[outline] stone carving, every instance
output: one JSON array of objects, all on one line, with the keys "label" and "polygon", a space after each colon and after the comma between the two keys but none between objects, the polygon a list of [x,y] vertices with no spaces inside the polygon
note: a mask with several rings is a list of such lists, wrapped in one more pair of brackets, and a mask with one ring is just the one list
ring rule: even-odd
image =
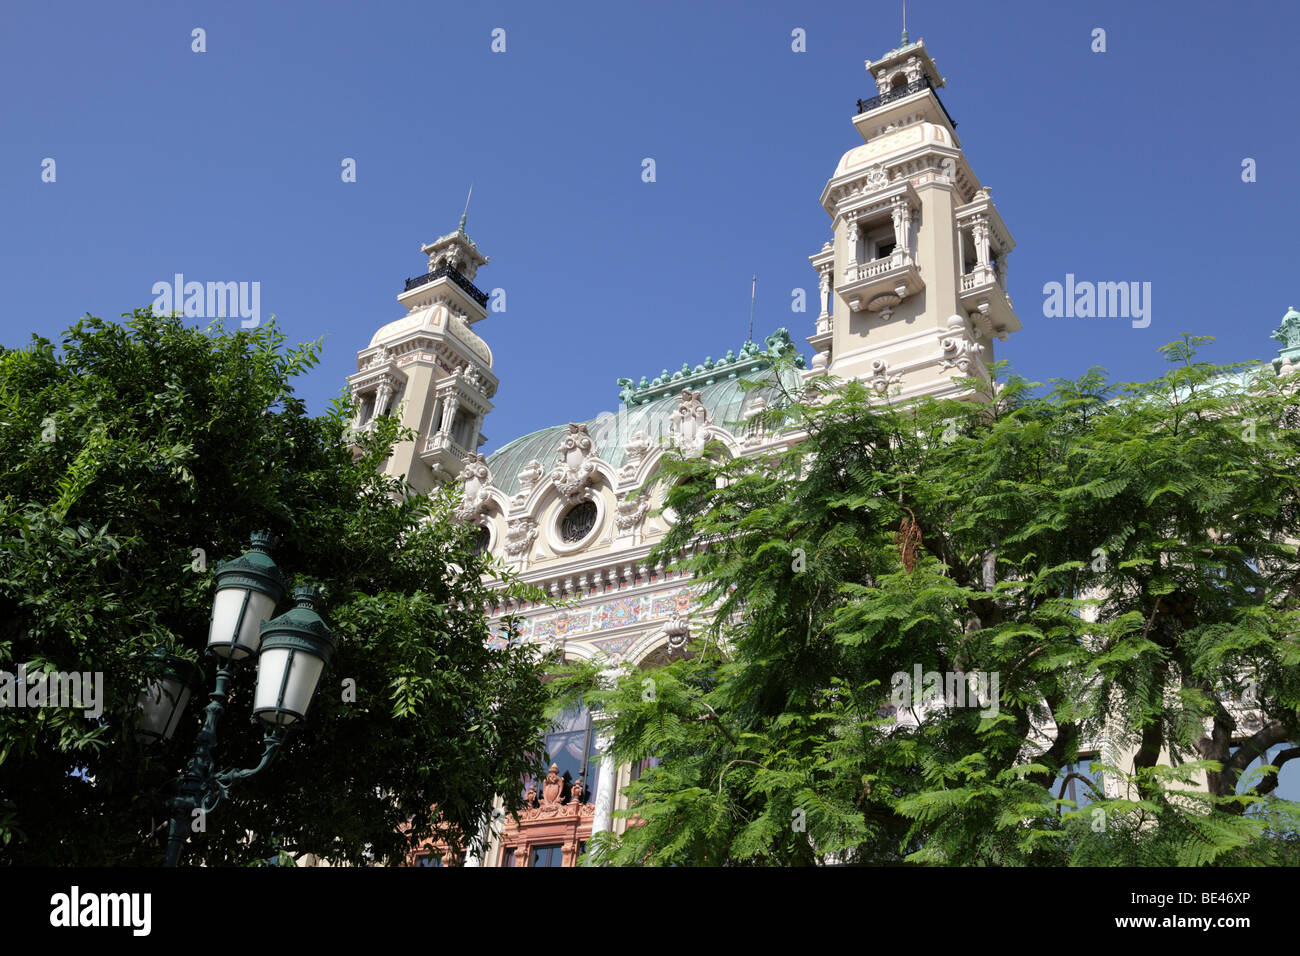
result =
[{"label": "stone carving", "polygon": [[537,537],[538,532],[536,520],[530,517],[522,517],[508,522],[504,546],[505,553],[511,558],[517,560],[526,554]]},{"label": "stone carving", "polygon": [[556,633],[552,633],[546,635],[540,639],[539,646],[544,654],[563,652],[567,638],[562,634]]},{"label": "stone carving", "polygon": [[[703,404],[701,391],[686,389],[679,395],[678,405],[670,417],[669,434],[687,454],[698,454],[704,447],[706,430],[711,423],[711,417]],[[752,345],[756,351],[757,346],[752,343],[747,343],[746,348]],[[747,354],[742,347],[742,358]]]},{"label": "stone carving", "polygon": [[580,804],[582,796],[584,792],[584,786],[580,778],[572,784],[570,798],[570,804]]},{"label": "stone carving", "polygon": [[1281,375],[1290,375],[1300,363],[1300,313],[1292,306],[1284,316],[1278,328],[1272,333],[1271,337],[1282,344],[1278,357],[1274,358],[1272,363],[1276,372]]},{"label": "stone carving", "polygon": [[620,471],[620,480],[630,480],[634,477],[641,463],[652,447],[652,443],[644,431],[638,430],[625,447],[626,462]]},{"label": "stone carving", "polygon": [[559,493],[570,502],[591,482],[595,475],[595,464],[592,460],[595,445],[588,433],[586,425],[570,423],[558,449],[558,462],[550,475]]},{"label": "stone carving", "polygon": [[491,476],[483,454],[469,454],[464,457],[464,467],[462,474],[464,485],[462,500],[454,515],[460,520],[468,521],[481,514],[491,499],[488,489],[491,487]]},{"label": "stone carving", "polygon": [[641,524],[649,510],[650,498],[646,492],[634,498],[629,494],[618,497],[616,505],[615,524],[619,538],[632,533],[637,526]]},{"label": "stone carving", "polygon": [[525,496],[530,493],[542,476],[544,469],[538,460],[532,458],[518,474],[521,494]]},{"label": "stone carving", "polygon": [[683,649],[688,641],[690,634],[689,622],[687,617],[674,613],[663,627],[663,632],[667,639],[668,648],[670,652]]},{"label": "stone carving", "polygon": [[900,373],[890,373],[887,361],[883,359],[876,359],[871,362],[872,379],[871,384],[879,394],[884,395],[892,387],[901,384],[902,377]]},{"label": "stone carving", "polygon": [[889,178],[887,173],[881,165],[877,164],[869,167],[865,172],[865,178],[868,187],[873,189],[882,187],[888,184]]},{"label": "stone carving", "polygon": [[954,368],[963,374],[970,374],[975,367],[975,363],[979,356],[984,350],[984,346],[967,338],[954,336],[945,338],[941,342],[944,354],[940,361],[940,368],[947,369]]},{"label": "stone carving", "polygon": [[544,805],[554,805],[559,803],[563,786],[563,782],[558,772],[558,764],[552,763],[542,785],[542,798]]},{"label": "stone carving", "polygon": [[471,364],[466,366],[462,372],[462,378],[476,390],[481,393],[486,393],[486,379],[481,369]]},{"label": "stone carving", "polygon": [[536,783],[530,783],[524,798],[525,805],[531,809],[536,810],[539,802]]}]

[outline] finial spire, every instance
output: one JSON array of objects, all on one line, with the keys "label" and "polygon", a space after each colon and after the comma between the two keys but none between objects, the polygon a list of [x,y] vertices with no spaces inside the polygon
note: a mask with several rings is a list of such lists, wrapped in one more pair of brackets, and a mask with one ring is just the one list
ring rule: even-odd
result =
[{"label": "finial spire", "polygon": [[751,297],[751,306],[749,324],[749,330],[747,342],[752,342],[754,307],[756,292],[756,275],[752,276]]},{"label": "finial spire", "polygon": [[908,33],[906,23],[906,0],[902,0],[902,10],[903,26],[901,38],[901,45],[906,46],[909,42]]},{"label": "finial spire", "polygon": [[464,233],[467,220],[467,216],[468,208],[472,194],[473,184],[470,185],[464,210],[459,225],[459,231]]}]

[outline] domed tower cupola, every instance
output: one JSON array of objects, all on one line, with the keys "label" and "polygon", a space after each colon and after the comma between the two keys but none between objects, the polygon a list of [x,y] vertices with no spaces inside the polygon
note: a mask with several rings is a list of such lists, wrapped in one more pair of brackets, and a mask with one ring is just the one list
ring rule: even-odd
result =
[{"label": "domed tower cupola", "polygon": [[904,399],[920,395],[953,396],[970,393],[958,379],[989,374],[993,342],[1021,328],[1006,290],[1006,257],[1015,245],[992,200],[989,188],[980,184],[964,154],[952,118],[936,93],[947,84],[922,41],[909,42],[905,32],[900,46],[864,64],[876,94],[858,101],[853,123],[863,143],[844,152],[820,198],[832,224],[832,237],[809,260],[819,275],[821,309],[814,334],[807,339],[816,352],[810,373],[868,381],[879,393]]},{"label": "domed tower cupola", "polygon": [[420,492],[459,476],[467,460],[477,460],[479,448],[486,440],[482,427],[498,385],[490,347],[470,326],[487,317],[488,296],[473,283],[479,269],[489,262],[466,232],[464,214],[456,230],[420,247],[429,260],[426,274],[407,279],[398,299],[407,314],[381,327],[358,357],[358,372],[348,379],[357,409],[356,428],[366,429],[385,413],[397,414],[401,423],[414,431],[416,437],[399,441],[385,467],[386,473],[403,476]]}]

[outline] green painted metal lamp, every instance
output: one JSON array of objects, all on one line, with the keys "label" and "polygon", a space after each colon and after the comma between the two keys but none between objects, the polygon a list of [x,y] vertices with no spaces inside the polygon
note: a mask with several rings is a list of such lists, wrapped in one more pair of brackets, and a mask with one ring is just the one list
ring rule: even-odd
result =
[{"label": "green painted metal lamp", "polygon": [[201,672],[197,664],[156,647],[147,657],[151,672],[158,676],[151,676],[137,699],[137,705],[140,713],[136,727],[136,738],[147,746],[159,746],[167,743],[173,736],[191,696],[202,687]]},{"label": "green painted metal lamp", "polygon": [[272,727],[286,727],[303,721],[314,697],[321,675],[337,648],[337,639],[325,624],[318,611],[322,596],[315,587],[302,587],[295,590],[295,608],[261,626],[261,647],[253,712]]},{"label": "green painted metal lamp", "polygon": [[275,539],[269,532],[255,532],[250,539],[250,550],[238,558],[220,564],[216,572],[217,584],[210,621],[208,649],[218,656],[238,662],[257,654],[260,642],[260,628],[284,597],[287,590],[287,583],[270,555]]},{"label": "green painted metal lamp", "polygon": [[[313,588],[299,588],[296,594],[297,607],[268,622],[289,587],[270,554],[275,539],[267,531],[252,534],[248,553],[219,566],[206,650],[218,660],[216,679],[188,767],[167,804],[172,816],[164,866],[176,866],[196,815],[214,811],[234,783],[259,773],[271,763],[292,730],[303,723],[324,670],[337,647],[337,640],[320,615],[320,593]],[[236,671],[255,656],[258,664],[253,711],[264,723],[263,754],[253,768],[216,771],[213,758],[218,723],[228,703]],[[149,719],[151,728],[164,727],[164,740],[175,728],[187,698],[175,691],[170,698],[161,693]]]}]

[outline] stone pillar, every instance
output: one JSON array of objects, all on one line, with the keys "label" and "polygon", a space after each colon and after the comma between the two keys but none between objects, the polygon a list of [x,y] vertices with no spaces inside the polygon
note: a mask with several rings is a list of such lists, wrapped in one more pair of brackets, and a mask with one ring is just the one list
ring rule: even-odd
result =
[{"label": "stone pillar", "polygon": [[980,215],[973,223],[973,235],[977,256],[977,266],[981,268],[988,266],[990,261],[990,230],[988,218]]},{"label": "stone pillar", "polygon": [[504,814],[500,807],[500,797],[495,797],[493,803],[493,807],[487,820],[479,826],[475,834],[466,849],[464,867],[480,867],[485,866],[484,857],[491,848],[500,828],[500,824],[504,819]]},{"label": "stone pillar", "polygon": [[907,231],[904,222],[904,211],[907,203],[901,198],[896,198],[891,205],[891,214],[895,239],[894,255],[900,255],[907,250]]},{"label": "stone pillar", "polygon": [[818,318],[818,332],[827,331],[822,326],[824,321],[829,319],[829,302],[831,287],[831,279],[832,265],[828,263],[819,268],[819,280],[820,312]]},{"label": "stone pillar", "polygon": [[449,437],[453,421],[459,405],[459,399],[454,393],[445,397],[443,409],[442,420],[438,431]]},{"label": "stone pillar", "polygon": [[598,734],[597,744],[601,752],[597,790],[594,803],[594,812],[592,830],[592,835],[612,830],[612,813],[616,781],[617,767],[609,750],[613,742],[608,734]]},{"label": "stone pillar", "polygon": [[375,406],[371,417],[376,418],[384,413],[387,404],[391,398],[393,393],[392,385],[386,381],[380,384],[376,391]]}]

